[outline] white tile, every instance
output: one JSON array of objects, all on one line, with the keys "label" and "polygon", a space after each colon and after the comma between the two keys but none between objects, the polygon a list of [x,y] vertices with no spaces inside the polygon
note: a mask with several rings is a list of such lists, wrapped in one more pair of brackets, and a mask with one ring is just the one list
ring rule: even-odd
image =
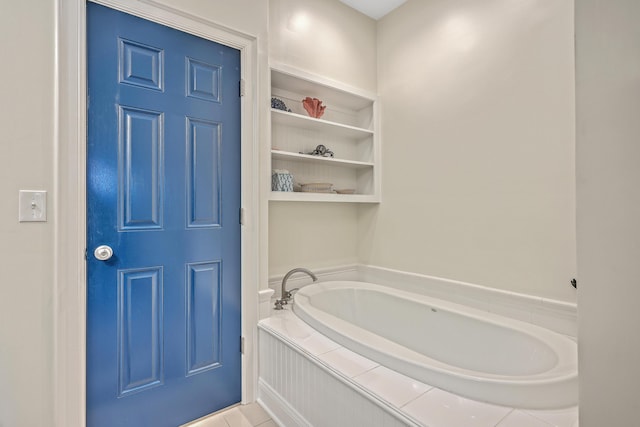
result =
[{"label": "white tile", "polygon": [[263,326],[273,330],[278,333],[289,338],[296,344],[313,355],[317,355],[322,354],[340,347],[340,345],[321,334],[301,320],[293,313],[287,309],[285,309],[266,319],[260,322]]},{"label": "white tile", "polygon": [[269,420],[264,423],[261,424],[257,427],[278,427],[278,426],[273,420]]},{"label": "white tile", "polygon": [[515,410],[506,416],[496,427],[550,427],[551,425],[547,423],[524,412],[518,411],[520,410]]},{"label": "white tile", "polygon": [[262,325],[282,335],[290,338],[296,341],[307,338],[317,332],[288,310],[277,311],[273,316],[261,321]]},{"label": "white tile", "polygon": [[551,410],[524,410],[529,414],[546,422],[556,427],[573,427],[578,419],[578,407],[572,407],[570,408]]},{"label": "white tile", "polygon": [[402,410],[422,423],[431,427],[450,427],[454,426],[475,427],[493,427],[513,409],[470,400],[438,389],[434,388],[403,407]]},{"label": "white tile", "polygon": [[255,426],[270,420],[270,416],[259,404],[254,402],[247,405],[242,405],[238,407],[238,408],[254,427]]},{"label": "white tile", "polygon": [[379,365],[375,368],[355,377],[354,380],[391,404],[399,407],[416,398],[427,391],[432,387]]},{"label": "white tile", "polygon": [[243,414],[238,407],[232,409],[223,413],[225,419],[229,427],[255,427]]},{"label": "white tile", "polygon": [[350,378],[356,376],[372,369],[378,366],[378,364],[351,351],[343,347],[339,348],[318,356],[323,361],[339,372]]},{"label": "white tile", "polygon": [[218,414],[216,415],[207,417],[186,425],[182,427],[229,427],[225,420],[223,414]]},{"label": "white tile", "polygon": [[313,355],[319,355],[336,349],[340,347],[340,345],[321,334],[316,332],[313,333],[313,334],[306,338],[300,340],[296,339],[296,343]]}]

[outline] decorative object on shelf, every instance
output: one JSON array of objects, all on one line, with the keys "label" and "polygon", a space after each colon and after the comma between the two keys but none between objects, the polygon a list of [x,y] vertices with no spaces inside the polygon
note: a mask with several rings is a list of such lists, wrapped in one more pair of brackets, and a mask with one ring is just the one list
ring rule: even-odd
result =
[{"label": "decorative object on shelf", "polygon": [[355,194],[355,189],[338,189],[340,190],[334,190],[339,194]]},{"label": "decorative object on shelf", "polygon": [[287,107],[285,103],[280,99],[275,97],[271,97],[271,108],[284,111],[287,112],[292,112],[292,110]]},{"label": "decorative object on shelf", "polygon": [[301,192],[320,193],[332,193],[332,185],[334,184],[328,183],[309,183],[305,184],[301,184]]},{"label": "decorative object on shelf", "polygon": [[330,150],[325,147],[324,145],[320,144],[312,152],[308,153],[300,152],[300,154],[305,154],[317,156],[328,157],[334,157],[334,153]]},{"label": "decorative object on shelf", "polygon": [[289,171],[281,169],[274,169],[272,175],[272,191],[293,192],[293,176]]},{"label": "decorative object on shelf", "polygon": [[326,107],[326,105],[322,105],[322,101],[316,98],[306,97],[302,102],[304,109],[306,110],[310,117],[319,118],[323,115]]}]

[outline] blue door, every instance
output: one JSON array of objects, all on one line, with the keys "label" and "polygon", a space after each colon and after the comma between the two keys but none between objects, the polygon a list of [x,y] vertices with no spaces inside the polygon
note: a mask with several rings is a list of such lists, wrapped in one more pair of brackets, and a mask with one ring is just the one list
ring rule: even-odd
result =
[{"label": "blue door", "polygon": [[240,56],[237,50],[88,2],[87,20],[88,42],[87,264],[88,274],[87,329],[87,426],[174,427],[241,401],[240,304],[240,112],[239,81]]}]

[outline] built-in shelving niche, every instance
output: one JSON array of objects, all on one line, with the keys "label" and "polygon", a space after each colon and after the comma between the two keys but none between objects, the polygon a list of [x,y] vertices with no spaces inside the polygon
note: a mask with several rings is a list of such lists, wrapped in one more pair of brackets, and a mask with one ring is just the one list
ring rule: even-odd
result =
[{"label": "built-in shelving niche", "polygon": [[[321,183],[331,183],[335,190],[354,189],[354,194],[289,192],[272,191],[270,197],[272,201],[364,202],[373,203],[380,202],[380,157],[379,136],[377,132],[377,98],[374,94],[283,65],[271,67],[271,96],[281,99],[292,112],[271,109],[271,169],[285,169],[292,173],[296,184]],[[302,106],[302,101],[306,96],[318,98],[327,106],[324,115],[318,119],[310,117]],[[309,155],[320,143],[335,153],[333,158]]]}]

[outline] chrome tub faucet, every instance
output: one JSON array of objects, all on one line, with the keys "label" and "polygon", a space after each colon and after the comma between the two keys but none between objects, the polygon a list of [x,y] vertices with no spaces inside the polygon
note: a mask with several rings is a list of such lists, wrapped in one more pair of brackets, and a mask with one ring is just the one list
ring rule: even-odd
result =
[{"label": "chrome tub faucet", "polygon": [[286,273],[282,281],[281,288],[281,298],[276,300],[275,305],[275,310],[282,310],[284,305],[288,304],[292,297],[292,292],[298,289],[298,288],[293,289],[289,291],[286,290],[286,285],[288,280],[293,274],[298,273],[304,273],[308,275],[312,278],[313,282],[317,281],[316,275],[309,270],[305,268],[295,268]]}]

